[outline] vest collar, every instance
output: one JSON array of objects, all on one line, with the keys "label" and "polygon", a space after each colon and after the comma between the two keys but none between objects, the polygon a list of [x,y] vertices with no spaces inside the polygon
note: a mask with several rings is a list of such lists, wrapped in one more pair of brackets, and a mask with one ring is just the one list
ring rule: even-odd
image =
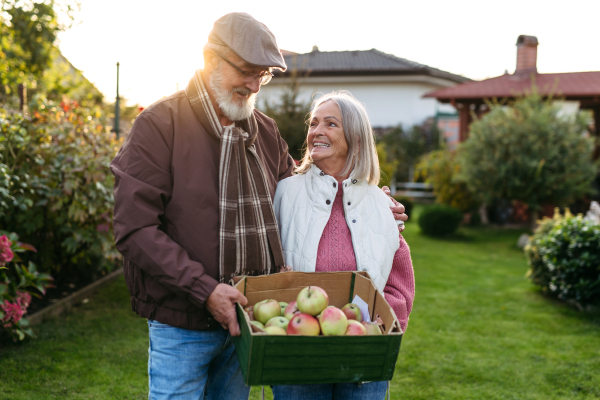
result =
[{"label": "vest collar", "polygon": [[[327,175],[321,170],[313,164],[310,170],[307,174],[307,189],[309,197],[314,200],[323,196],[330,198],[332,203],[337,193],[337,187],[338,183],[334,177]],[[349,178],[342,182],[344,207],[346,211],[353,209],[366,195],[368,187],[368,182],[363,179],[356,179],[351,173]]]}]

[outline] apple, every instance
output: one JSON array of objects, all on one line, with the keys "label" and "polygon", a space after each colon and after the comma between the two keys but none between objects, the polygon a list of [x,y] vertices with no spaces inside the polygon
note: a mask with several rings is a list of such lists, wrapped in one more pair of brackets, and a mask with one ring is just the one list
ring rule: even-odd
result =
[{"label": "apple", "polygon": [[281,316],[281,309],[279,303],[275,300],[271,299],[267,299],[254,304],[254,318],[261,323],[265,324],[272,318],[277,316]]},{"label": "apple", "polygon": [[342,310],[346,316],[349,320],[355,320],[359,322],[363,321],[361,310],[356,304],[350,303],[341,308],[343,309]]},{"label": "apple", "polygon": [[320,325],[323,335],[328,336],[335,336],[344,335],[348,326],[348,320],[346,316],[340,309],[333,306],[329,306],[320,314],[319,321]]},{"label": "apple", "polygon": [[318,321],[312,316],[308,314],[303,313],[295,314],[289,322],[287,329],[287,334],[292,335],[318,336],[320,332],[320,326]]},{"label": "apple", "polygon": [[363,321],[362,323],[365,327],[367,331],[367,335],[382,335],[381,329],[379,324],[375,322],[371,322]]},{"label": "apple", "polygon": [[261,322],[253,320],[253,321],[249,322],[253,325],[259,328],[264,330],[265,327]]},{"label": "apple", "polygon": [[359,322],[355,320],[348,320],[348,325],[346,330],[345,335],[349,336],[360,335],[367,335],[367,330],[365,326]]},{"label": "apple", "polygon": [[288,304],[289,303],[283,302],[279,302],[281,309],[281,316],[284,316],[284,311]]},{"label": "apple", "polygon": [[279,327],[275,326],[269,326],[264,329],[267,334],[270,335],[287,335],[286,331],[283,329]]},{"label": "apple", "polygon": [[321,288],[316,286],[309,286],[301,290],[297,297],[297,306],[299,310],[303,313],[315,316],[322,312],[329,304],[328,296],[326,292]]},{"label": "apple", "polygon": [[281,316],[275,317],[274,317],[269,320],[264,327],[277,326],[285,330],[286,330],[289,323],[289,321],[287,318]]},{"label": "apple", "polygon": [[293,315],[300,312],[297,307],[297,301],[293,301],[289,303],[285,309],[283,314],[285,318],[289,319],[290,321],[293,316]]},{"label": "apple", "polygon": [[249,318],[251,321],[254,320],[253,310],[253,306],[247,306],[249,307],[245,307],[245,310],[249,316]]}]

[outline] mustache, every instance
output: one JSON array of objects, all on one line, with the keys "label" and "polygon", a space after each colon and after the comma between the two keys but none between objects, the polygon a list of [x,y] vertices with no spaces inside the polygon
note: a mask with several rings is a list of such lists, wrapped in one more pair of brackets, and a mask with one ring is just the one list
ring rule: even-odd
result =
[{"label": "mustache", "polygon": [[250,90],[246,88],[240,87],[234,87],[232,91],[232,92],[236,92],[241,94],[244,95],[250,95],[254,93]]}]

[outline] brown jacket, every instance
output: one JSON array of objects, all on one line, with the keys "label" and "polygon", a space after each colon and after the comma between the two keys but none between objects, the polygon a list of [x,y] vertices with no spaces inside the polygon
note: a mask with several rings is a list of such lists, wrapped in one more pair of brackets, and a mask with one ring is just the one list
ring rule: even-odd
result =
[{"label": "brown jacket", "polygon": [[[208,134],[197,119],[184,92],[180,91],[155,103],[139,115],[119,152],[111,164],[111,170],[115,177],[114,230],[117,248],[124,256],[125,279],[132,298],[132,309],[141,316],[174,326],[194,330],[213,329],[219,325],[205,308],[204,303],[218,283],[219,269],[219,219],[218,194],[220,143]],[[258,111],[254,111],[259,128],[255,146],[266,172],[268,184],[272,198],[275,193],[277,182],[291,175],[294,163],[274,121]]]}]

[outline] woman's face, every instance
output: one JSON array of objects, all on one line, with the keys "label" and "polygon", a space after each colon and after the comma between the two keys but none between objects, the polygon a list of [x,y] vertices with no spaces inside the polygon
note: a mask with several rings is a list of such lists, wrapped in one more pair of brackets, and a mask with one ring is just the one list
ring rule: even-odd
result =
[{"label": "woman's face", "polygon": [[341,172],[345,164],[348,153],[348,145],[346,141],[342,124],[342,117],[339,108],[335,102],[331,101],[327,101],[314,110],[309,126],[307,141],[308,149],[314,162],[317,167],[329,175],[336,176]]}]

